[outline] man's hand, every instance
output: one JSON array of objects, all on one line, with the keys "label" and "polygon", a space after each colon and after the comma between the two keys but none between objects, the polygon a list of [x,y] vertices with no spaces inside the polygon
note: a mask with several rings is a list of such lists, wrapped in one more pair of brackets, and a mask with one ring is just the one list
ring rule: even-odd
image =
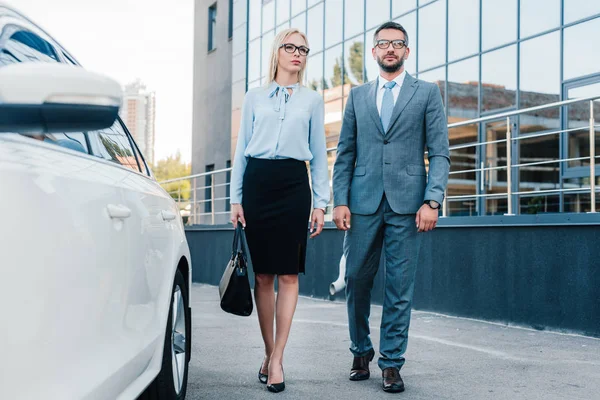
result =
[{"label": "man's hand", "polygon": [[416,215],[416,225],[419,232],[427,232],[433,230],[436,226],[438,220],[439,210],[437,209],[432,209],[428,204],[423,204],[419,210]]},{"label": "man's hand", "polygon": [[243,208],[241,204],[232,204],[231,217],[231,221],[235,229],[236,225],[237,227],[238,220],[241,222],[244,228],[246,227],[246,222],[245,220]]},{"label": "man's hand", "polygon": [[333,211],[333,219],[338,229],[345,231],[349,230],[351,226],[350,227],[351,214],[350,209],[346,206],[336,206]]},{"label": "man's hand", "polygon": [[[310,237],[311,239],[317,236],[322,232],[324,225],[324,213],[322,209],[313,209],[311,220],[310,231],[312,233]],[[315,229],[315,225],[316,227],[316,232]]]}]

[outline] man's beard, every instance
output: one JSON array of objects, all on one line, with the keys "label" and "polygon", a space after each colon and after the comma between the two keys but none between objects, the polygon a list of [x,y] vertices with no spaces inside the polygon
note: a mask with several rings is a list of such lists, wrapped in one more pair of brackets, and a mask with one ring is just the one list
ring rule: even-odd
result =
[{"label": "man's beard", "polygon": [[387,73],[392,73],[396,72],[401,69],[404,63],[404,59],[403,57],[399,58],[399,60],[392,64],[385,64],[383,59],[379,57],[377,57],[377,62],[381,69]]}]

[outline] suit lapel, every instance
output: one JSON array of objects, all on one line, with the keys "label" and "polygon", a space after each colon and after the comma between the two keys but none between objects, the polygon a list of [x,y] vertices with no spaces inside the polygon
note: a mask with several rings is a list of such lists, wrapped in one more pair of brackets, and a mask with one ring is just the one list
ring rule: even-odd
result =
[{"label": "suit lapel", "polygon": [[407,73],[403,82],[399,96],[397,100],[391,117],[389,126],[387,131],[391,130],[391,129],[403,110],[410,101],[415,93],[417,89],[418,85],[418,81]]},{"label": "suit lapel", "polygon": [[372,118],[376,126],[383,136],[384,132],[379,113],[377,107],[377,94],[378,80],[376,79],[373,81],[371,81],[367,98],[366,99],[366,105],[368,112]]}]

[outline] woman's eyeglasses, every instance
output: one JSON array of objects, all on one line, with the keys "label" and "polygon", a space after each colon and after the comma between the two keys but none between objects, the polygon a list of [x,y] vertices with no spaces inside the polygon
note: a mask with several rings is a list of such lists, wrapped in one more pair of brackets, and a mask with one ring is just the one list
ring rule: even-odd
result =
[{"label": "woman's eyeglasses", "polygon": [[381,49],[385,49],[389,48],[390,44],[392,45],[394,49],[401,49],[405,47],[406,47],[406,42],[403,40],[391,40],[393,41],[387,40],[377,40],[376,45],[377,47]]},{"label": "woman's eyeglasses", "polygon": [[282,48],[282,46],[287,53],[293,54],[296,50],[297,49],[299,54],[302,56],[307,56],[309,53],[310,49],[305,46],[297,46],[293,44],[289,43],[285,43],[287,44],[283,44],[279,47]]}]

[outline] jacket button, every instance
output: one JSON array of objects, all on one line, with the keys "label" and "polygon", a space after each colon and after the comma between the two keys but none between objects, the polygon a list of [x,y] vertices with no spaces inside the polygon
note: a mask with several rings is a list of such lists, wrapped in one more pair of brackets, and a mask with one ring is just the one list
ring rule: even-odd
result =
[{"label": "jacket button", "polygon": [[384,144],[386,145],[390,142],[388,140],[384,140]]}]

